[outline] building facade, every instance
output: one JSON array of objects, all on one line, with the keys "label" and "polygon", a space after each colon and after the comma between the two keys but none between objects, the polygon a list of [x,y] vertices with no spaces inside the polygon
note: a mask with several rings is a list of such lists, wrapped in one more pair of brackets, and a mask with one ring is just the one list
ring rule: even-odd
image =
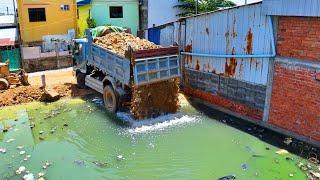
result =
[{"label": "building facade", "polygon": [[111,25],[130,28],[132,32],[132,34],[136,35],[139,28],[139,4],[138,0],[92,0],[91,4],[92,8],[92,17],[96,22],[97,26]]},{"label": "building facade", "polygon": [[22,0],[18,0],[17,3],[18,7],[19,21],[21,37],[23,43],[27,43],[39,41],[43,40],[44,36],[53,35],[66,35],[71,30],[75,30],[76,26],[76,4],[75,0],[50,0],[44,1]]},{"label": "building facade", "polygon": [[88,27],[87,20],[89,18],[91,18],[91,0],[77,0],[77,37],[83,37],[85,33],[85,29],[89,28]]}]

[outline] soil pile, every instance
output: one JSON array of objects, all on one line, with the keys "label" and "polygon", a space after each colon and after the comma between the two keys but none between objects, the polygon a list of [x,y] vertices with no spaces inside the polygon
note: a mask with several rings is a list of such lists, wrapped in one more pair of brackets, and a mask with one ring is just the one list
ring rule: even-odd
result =
[{"label": "soil pile", "polygon": [[179,79],[173,79],[165,81],[137,87],[133,87],[133,90],[131,106],[131,112],[136,119],[141,119],[155,117],[165,114],[170,113],[176,113],[179,107],[179,85],[178,87]]},{"label": "soil pile", "polygon": [[14,105],[31,102],[40,100],[42,95],[44,91],[39,87],[35,86],[20,86],[18,87],[4,91],[0,91],[0,107],[3,106],[7,106]]},{"label": "soil pile", "polygon": [[134,51],[139,50],[156,49],[161,47],[145,39],[141,39],[138,37],[136,37],[131,34],[123,32],[119,33],[120,32],[114,32],[112,33],[107,34],[104,36],[95,38],[94,42],[98,45],[111,51],[119,55],[124,57],[126,52],[130,46]]}]

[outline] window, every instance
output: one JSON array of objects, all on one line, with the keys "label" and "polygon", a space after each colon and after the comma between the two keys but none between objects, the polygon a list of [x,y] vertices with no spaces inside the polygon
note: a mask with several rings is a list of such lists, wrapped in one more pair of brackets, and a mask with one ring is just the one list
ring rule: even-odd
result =
[{"label": "window", "polygon": [[119,6],[110,6],[110,18],[123,18],[123,7]]},{"label": "window", "polygon": [[61,5],[60,8],[62,11],[69,11],[70,9],[69,5]]},{"label": "window", "polygon": [[45,8],[30,8],[28,9],[29,17],[29,22],[39,22],[46,21],[46,17]]}]

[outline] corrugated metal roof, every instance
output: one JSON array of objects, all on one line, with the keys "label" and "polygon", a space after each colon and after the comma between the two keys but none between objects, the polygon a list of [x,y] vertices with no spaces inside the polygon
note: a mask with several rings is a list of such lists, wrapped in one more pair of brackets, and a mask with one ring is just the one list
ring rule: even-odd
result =
[{"label": "corrugated metal roof", "polygon": [[315,17],[320,16],[320,0],[263,0],[262,6],[262,10],[263,14],[267,15],[288,16],[310,16]]}]

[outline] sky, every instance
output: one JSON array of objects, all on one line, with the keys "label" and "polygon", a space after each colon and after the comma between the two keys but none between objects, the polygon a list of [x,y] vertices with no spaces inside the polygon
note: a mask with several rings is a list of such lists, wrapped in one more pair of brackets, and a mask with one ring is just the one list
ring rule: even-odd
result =
[{"label": "sky", "polygon": [[[9,7],[9,11],[13,11],[13,0],[0,0],[0,13],[5,13],[6,11],[6,7]],[[234,2],[239,5],[240,5],[244,4],[245,0],[231,0]],[[248,4],[249,3],[260,1],[261,0],[247,0]]]}]

